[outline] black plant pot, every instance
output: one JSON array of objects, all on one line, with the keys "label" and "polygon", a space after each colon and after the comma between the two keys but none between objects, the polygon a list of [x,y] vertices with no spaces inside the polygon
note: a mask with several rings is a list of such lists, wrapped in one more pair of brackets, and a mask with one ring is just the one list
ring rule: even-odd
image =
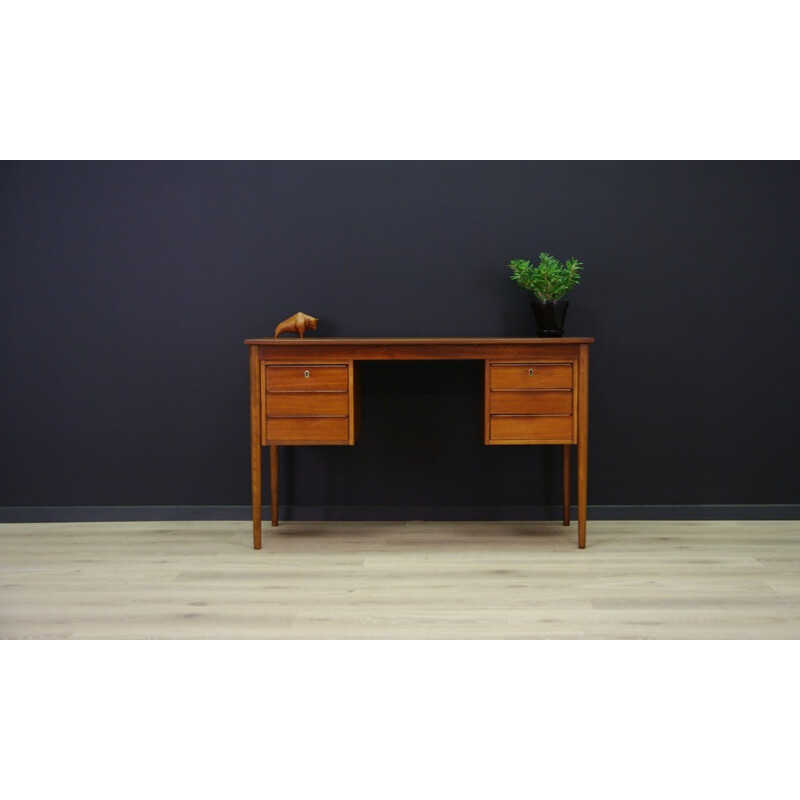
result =
[{"label": "black plant pot", "polygon": [[564,321],[569,303],[568,301],[552,302],[540,302],[536,301],[531,303],[535,318],[538,337],[559,337],[563,336]]}]

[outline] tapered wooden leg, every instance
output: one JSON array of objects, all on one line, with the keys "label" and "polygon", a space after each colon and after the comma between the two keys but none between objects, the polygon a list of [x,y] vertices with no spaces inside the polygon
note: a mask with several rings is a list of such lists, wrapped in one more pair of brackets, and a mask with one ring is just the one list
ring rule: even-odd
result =
[{"label": "tapered wooden leg", "polygon": [[254,549],[261,549],[261,521],[262,511],[261,502],[262,468],[260,399],[260,387],[258,347],[250,346],[250,400],[251,428],[251,476],[253,533]]},{"label": "tapered wooden leg", "polygon": [[271,523],[273,527],[278,526],[279,491],[279,449],[277,445],[270,445],[270,480],[271,502]]},{"label": "tapered wooden leg", "polygon": [[579,355],[578,418],[578,466],[577,471],[578,533],[578,545],[582,550],[586,545],[588,455],[588,345],[581,345]]},{"label": "tapered wooden leg", "polygon": [[571,493],[570,489],[571,457],[571,445],[563,445],[563,514],[563,526],[570,526],[570,499]]},{"label": "tapered wooden leg", "polygon": [[253,533],[254,549],[261,549],[261,516],[262,512],[261,503],[261,484],[262,480],[261,449],[260,443],[256,442],[251,448],[251,469],[252,491],[252,511]]},{"label": "tapered wooden leg", "polygon": [[586,441],[578,444],[578,474],[577,479],[578,509],[578,545],[582,550],[586,545],[587,501],[587,473],[588,449]]}]

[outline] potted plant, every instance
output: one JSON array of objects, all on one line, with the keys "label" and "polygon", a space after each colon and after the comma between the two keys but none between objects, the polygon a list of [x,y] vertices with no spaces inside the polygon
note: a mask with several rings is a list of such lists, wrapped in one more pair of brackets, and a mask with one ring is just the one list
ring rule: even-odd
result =
[{"label": "potted plant", "polygon": [[575,258],[569,259],[564,264],[548,253],[540,253],[538,265],[533,266],[529,260],[513,259],[508,266],[512,271],[511,279],[525,289],[533,292],[537,299],[531,303],[535,318],[538,337],[562,337],[564,321],[569,302],[560,299],[580,282],[582,263]]}]

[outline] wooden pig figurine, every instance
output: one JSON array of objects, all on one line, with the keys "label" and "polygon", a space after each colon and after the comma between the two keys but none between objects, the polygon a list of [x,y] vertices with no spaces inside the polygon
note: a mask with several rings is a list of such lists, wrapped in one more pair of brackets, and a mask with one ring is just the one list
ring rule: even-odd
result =
[{"label": "wooden pig figurine", "polygon": [[318,319],[300,312],[299,312],[280,323],[275,330],[274,338],[278,338],[280,334],[287,332],[297,333],[302,340],[304,333],[307,329],[316,330]]}]

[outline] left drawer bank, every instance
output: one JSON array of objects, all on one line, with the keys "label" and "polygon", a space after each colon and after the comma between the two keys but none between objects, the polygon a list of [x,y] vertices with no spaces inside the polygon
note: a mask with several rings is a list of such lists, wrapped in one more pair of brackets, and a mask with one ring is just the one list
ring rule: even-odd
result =
[{"label": "left drawer bank", "polygon": [[356,400],[359,388],[353,363],[327,364],[314,363],[278,364],[262,361],[260,365],[262,440],[262,445],[285,445],[354,444],[358,433]]}]

